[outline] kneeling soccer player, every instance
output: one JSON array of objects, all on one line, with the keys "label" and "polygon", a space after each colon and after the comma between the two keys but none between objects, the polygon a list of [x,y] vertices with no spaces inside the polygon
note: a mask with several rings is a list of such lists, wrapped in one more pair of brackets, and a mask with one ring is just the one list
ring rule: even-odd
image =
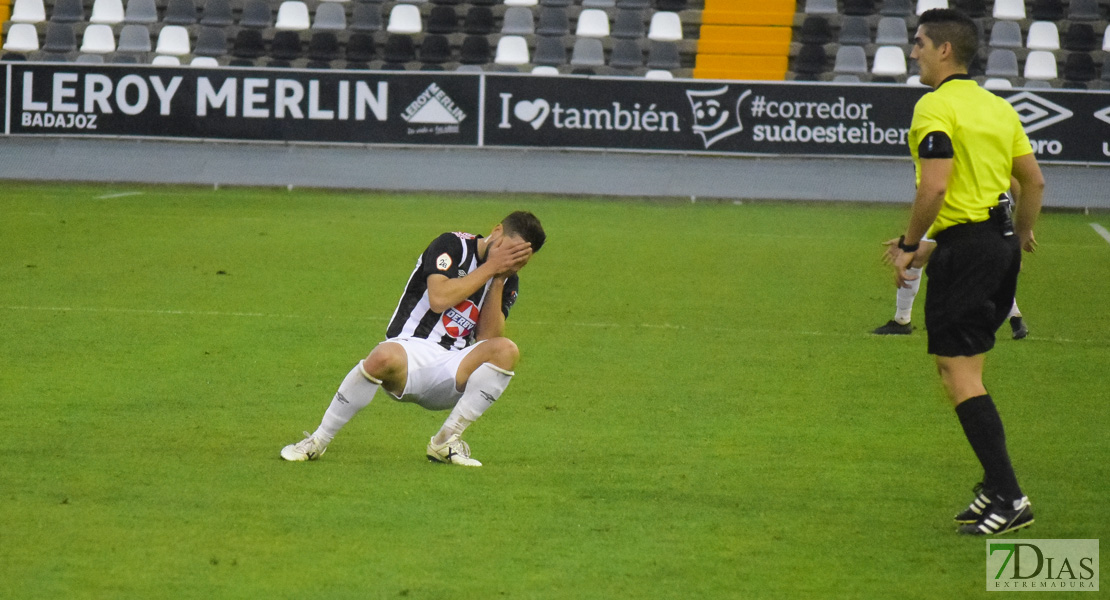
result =
[{"label": "kneeling soccer player", "polygon": [[502,337],[505,321],[518,295],[518,273],[544,244],[546,235],[538,219],[532,213],[517,211],[503,219],[486,237],[465,233],[445,233],[436,238],[420,256],[386,331],[386,340],[377,345],[365,360],[360,361],[342,381],[317,430],[300,442],[283,447],[280,455],[287,461],[305,461],[320,458],[336,434],[358,411],[369,405],[380,386],[398,401],[416,403],[428,410],[452,410],[444,424],[426,446],[429,461],[477,467],[482,463],[470,457],[469,446],[460,439],[461,433],[499,398],[512,378],[520,351],[510,339]]}]

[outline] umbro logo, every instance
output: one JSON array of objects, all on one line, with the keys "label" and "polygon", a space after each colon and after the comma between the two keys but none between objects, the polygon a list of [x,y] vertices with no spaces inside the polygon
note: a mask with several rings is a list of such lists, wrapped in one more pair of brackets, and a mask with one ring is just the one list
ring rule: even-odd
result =
[{"label": "umbro logo", "polygon": [[466,270],[460,269],[458,271],[458,275],[459,277],[463,277],[467,275],[468,274]]},{"label": "umbro logo", "polygon": [[335,396],[335,400],[343,404],[349,404],[349,402],[341,393],[337,393]]},{"label": "umbro logo", "polygon": [[1075,114],[1066,108],[1030,92],[1022,92],[1006,98],[1018,114],[1025,131],[1028,134],[1071,118]]},{"label": "umbro logo", "polygon": [[496,399],[493,395],[488,393],[484,391],[480,391],[480,393],[484,399],[491,403],[495,402],[497,400]]}]

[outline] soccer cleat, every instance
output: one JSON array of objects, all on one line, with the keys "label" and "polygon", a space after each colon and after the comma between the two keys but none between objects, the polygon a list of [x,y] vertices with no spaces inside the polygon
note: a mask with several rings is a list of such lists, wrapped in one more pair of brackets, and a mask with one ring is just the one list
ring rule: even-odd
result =
[{"label": "soccer cleat", "polygon": [[957,524],[970,524],[977,523],[983,516],[984,511],[989,508],[992,502],[991,498],[984,492],[983,484],[979,483],[974,486],[973,491],[977,494],[969,507],[954,517]]},{"label": "soccer cleat", "polygon": [[1012,330],[1012,338],[1015,340],[1020,340],[1025,338],[1029,334],[1029,330],[1022,317],[1018,316],[1010,318],[1009,322]]},{"label": "soccer cleat", "polygon": [[984,512],[984,516],[977,523],[965,524],[961,525],[958,530],[961,534],[974,535],[999,535],[1008,533],[1031,525],[1034,521],[1033,511],[1027,497],[1022,497],[1014,508],[1006,508],[999,502],[994,503]]},{"label": "soccer cleat", "polygon": [[316,460],[326,452],[327,444],[308,432],[304,432],[306,438],[300,442],[285,446],[281,451],[282,458],[288,461],[303,461]]},{"label": "soccer cleat", "polygon": [[910,323],[901,324],[894,320],[890,320],[884,325],[871,331],[873,334],[882,335],[910,335],[914,328]]},{"label": "soccer cleat", "polygon": [[429,442],[427,449],[427,457],[429,461],[473,467],[479,467],[483,464],[477,460],[470,457],[470,449],[467,443],[459,439],[458,434],[454,434],[443,444],[439,445],[433,444],[434,436]]}]

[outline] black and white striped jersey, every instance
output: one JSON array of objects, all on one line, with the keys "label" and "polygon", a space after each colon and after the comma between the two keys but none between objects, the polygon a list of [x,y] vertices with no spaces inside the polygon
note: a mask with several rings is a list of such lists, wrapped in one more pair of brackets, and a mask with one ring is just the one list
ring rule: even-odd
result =
[{"label": "black and white striped jersey", "polygon": [[[474,342],[479,318],[491,281],[464,301],[442,313],[431,311],[428,294],[427,279],[430,275],[439,274],[451,278],[463,277],[484,263],[477,256],[479,236],[467,233],[455,232],[443,234],[436,238],[419,257],[387,329],[386,338],[418,338],[430,340],[449,350],[465,348]],[[506,281],[502,298],[502,311],[507,318],[518,292],[519,279],[515,274]]]}]

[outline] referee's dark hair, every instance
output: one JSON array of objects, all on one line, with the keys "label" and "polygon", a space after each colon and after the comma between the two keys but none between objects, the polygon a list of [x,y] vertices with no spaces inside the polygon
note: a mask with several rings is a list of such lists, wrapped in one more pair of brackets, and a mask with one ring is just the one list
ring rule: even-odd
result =
[{"label": "referee's dark hair", "polygon": [[961,11],[953,9],[930,9],[921,14],[918,20],[919,26],[924,26],[924,32],[932,41],[935,46],[939,46],[947,42],[952,44],[955,59],[963,66],[968,67],[978,51],[979,43],[978,29],[974,21]]},{"label": "referee's dark hair", "polygon": [[505,236],[515,234],[531,244],[531,249],[534,254],[541,249],[546,239],[546,235],[538,218],[530,212],[524,211],[516,211],[504,218],[501,222]]}]

